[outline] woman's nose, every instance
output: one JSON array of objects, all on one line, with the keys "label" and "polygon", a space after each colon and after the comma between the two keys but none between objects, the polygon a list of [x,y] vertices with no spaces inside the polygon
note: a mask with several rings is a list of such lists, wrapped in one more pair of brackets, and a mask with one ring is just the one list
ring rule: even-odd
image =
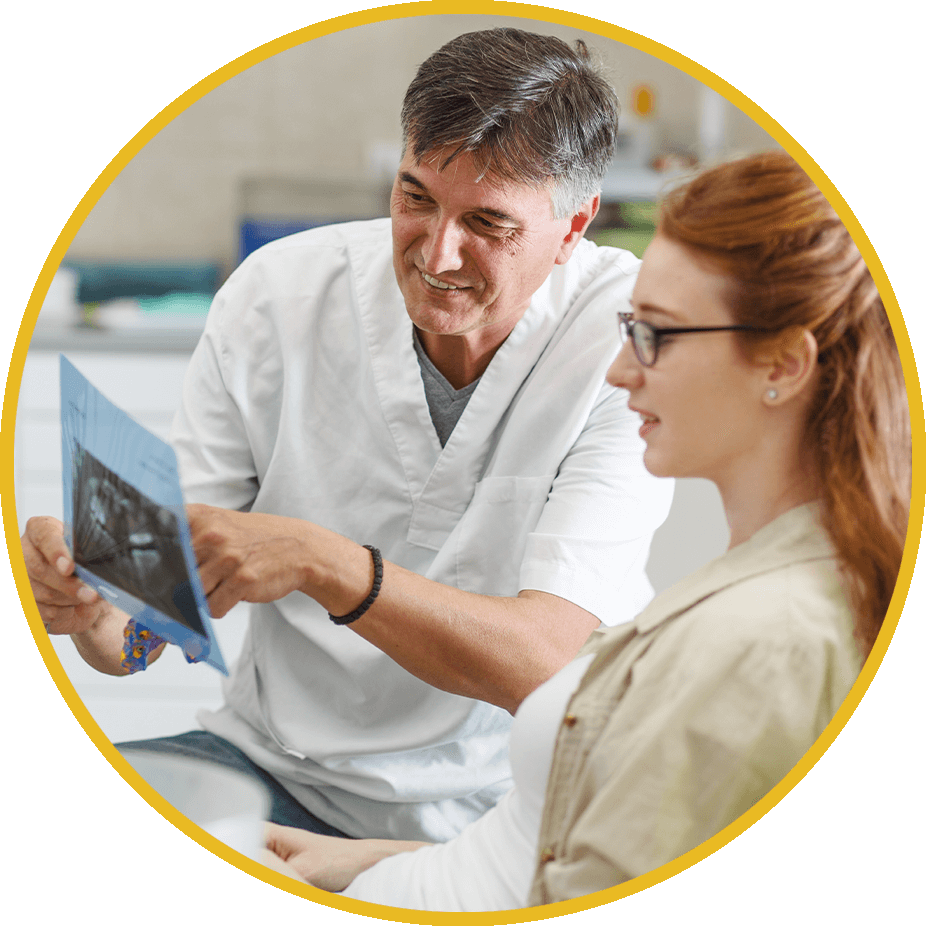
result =
[{"label": "woman's nose", "polygon": [[609,384],[615,387],[629,389],[638,387],[642,381],[643,371],[635,355],[632,344],[628,340],[623,343],[621,348],[606,374],[606,379]]}]

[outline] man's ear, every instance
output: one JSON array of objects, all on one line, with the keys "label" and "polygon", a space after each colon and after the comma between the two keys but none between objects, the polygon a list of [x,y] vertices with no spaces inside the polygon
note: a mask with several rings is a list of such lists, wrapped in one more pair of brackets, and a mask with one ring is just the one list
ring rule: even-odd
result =
[{"label": "man's ear", "polygon": [[765,386],[765,404],[777,405],[799,396],[808,394],[808,390],[812,385],[817,368],[818,346],[814,335],[808,330],[804,330],[794,338],[779,348],[770,364]]},{"label": "man's ear", "polygon": [[563,240],[560,251],[555,262],[560,265],[566,262],[584,235],[589,225],[596,215],[600,206],[600,193],[582,204],[572,217],[569,232]]}]

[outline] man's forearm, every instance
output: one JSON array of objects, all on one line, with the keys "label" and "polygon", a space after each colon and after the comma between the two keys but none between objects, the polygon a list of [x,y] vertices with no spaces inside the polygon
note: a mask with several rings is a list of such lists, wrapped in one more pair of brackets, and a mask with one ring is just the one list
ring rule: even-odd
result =
[{"label": "man's forearm", "polygon": [[431,581],[392,564],[384,563],[383,590],[369,611],[348,627],[389,655],[402,667],[437,688],[498,705],[513,713],[527,695],[571,661],[599,622],[594,616],[569,602],[546,593],[526,591],[517,597],[495,597],[466,592]]},{"label": "man's forearm", "polygon": [[[590,612],[552,594],[529,590],[516,597],[498,597],[461,591],[385,562],[381,592],[370,609],[348,627],[391,656],[399,665],[431,685],[453,693],[484,700],[513,712],[527,695],[571,660],[599,622]],[[187,507],[201,576],[214,615],[220,617],[240,601],[274,601],[296,590],[305,593],[333,615],[346,615],[358,607],[372,590],[374,572],[370,552],[352,540],[309,522],[273,515],[234,512],[203,506]]]},{"label": "man's forearm", "polygon": [[[600,621],[587,611],[552,594],[526,590],[516,597],[492,596],[467,592],[433,581],[385,561],[381,591],[371,609],[348,627],[392,657],[399,665],[431,685],[453,693],[493,703],[513,713],[523,699],[573,658]],[[305,590],[323,604],[337,600],[343,614],[364,600],[373,581],[370,552],[342,537],[330,538],[329,552],[337,548],[336,566],[324,571],[325,582]]]}]

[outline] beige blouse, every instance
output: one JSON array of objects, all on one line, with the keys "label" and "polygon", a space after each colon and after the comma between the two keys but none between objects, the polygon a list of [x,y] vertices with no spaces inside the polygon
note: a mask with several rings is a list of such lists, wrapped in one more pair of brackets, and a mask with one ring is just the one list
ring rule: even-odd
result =
[{"label": "beige blouse", "polygon": [[852,618],[841,586],[838,565],[828,539],[816,520],[816,506],[806,505],[787,512],[746,541],[657,597],[632,624],[596,632],[586,646],[597,654],[568,706],[557,741],[541,826],[539,859],[529,899],[530,906],[555,902],[605,889],[650,871],[696,847],[745,812],[786,775],[819,736],[850,690],[862,664],[852,636]]}]

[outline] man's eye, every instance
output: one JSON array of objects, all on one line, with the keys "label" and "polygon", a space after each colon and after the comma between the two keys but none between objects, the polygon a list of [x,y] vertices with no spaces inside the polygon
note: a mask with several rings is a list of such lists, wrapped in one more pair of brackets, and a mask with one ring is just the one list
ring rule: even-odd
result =
[{"label": "man's eye", "polygon": [[404,190],[403,195],[408,202],[415,205],[422,204],[426,201],[426,197],[421,193],[410,190]]},{"label": "man's eye", "polygon": [[487,234],[501,237],[509,234],[514,230],[511,226],[500,224],[477,214],[473,219],[475,227],[480,231]]}]

